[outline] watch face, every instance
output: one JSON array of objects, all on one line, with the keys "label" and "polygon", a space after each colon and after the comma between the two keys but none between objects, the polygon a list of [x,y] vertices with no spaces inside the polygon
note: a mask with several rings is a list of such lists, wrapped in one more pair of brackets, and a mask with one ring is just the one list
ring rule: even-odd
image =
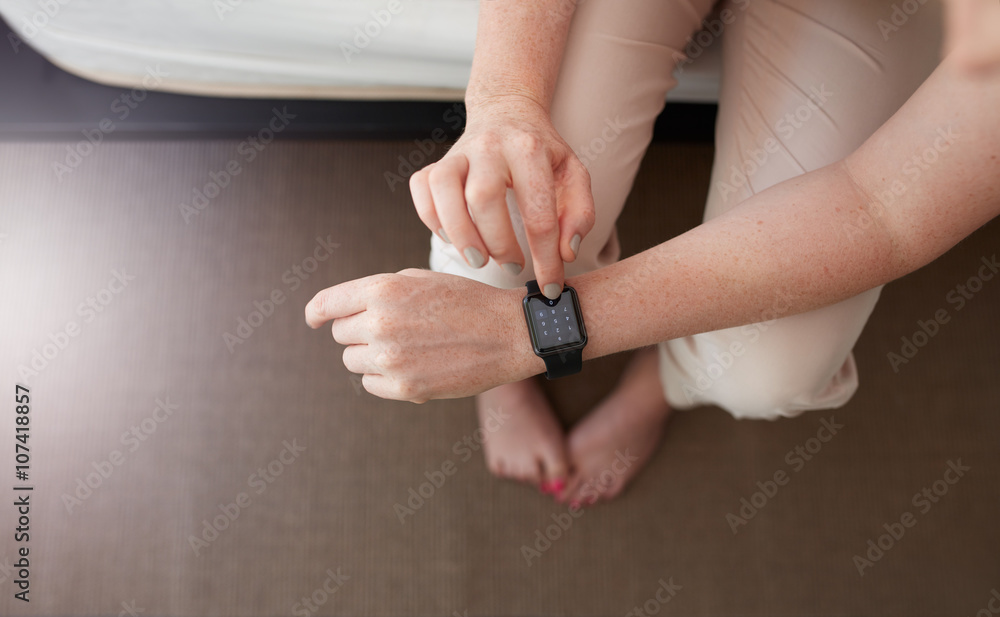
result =
[{"label": "watch face", "polygon": [[568,349],[582,347],[586,340],[586,336],[574,290],[567,287],[557,300],[551,300],[540,294],[528,296],[523,300],[536,353],[548,353]]}]

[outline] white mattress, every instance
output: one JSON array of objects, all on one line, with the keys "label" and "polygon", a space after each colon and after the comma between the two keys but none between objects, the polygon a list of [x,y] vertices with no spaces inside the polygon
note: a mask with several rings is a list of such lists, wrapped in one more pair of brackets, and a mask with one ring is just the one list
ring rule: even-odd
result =
[{"label": "white mattress", "polygon": [[[474,49],[478,0],[146,0],[0,0],[0,14],[17,34],[54,64],[82,77],[110,85],[133,87],[142,84],[152,89],[191,94],[229,96],[350,99],[356,98],[462,100]],[[718,98],[718,50],[711,50],[686,67],[670,100],[713,103]]]}]

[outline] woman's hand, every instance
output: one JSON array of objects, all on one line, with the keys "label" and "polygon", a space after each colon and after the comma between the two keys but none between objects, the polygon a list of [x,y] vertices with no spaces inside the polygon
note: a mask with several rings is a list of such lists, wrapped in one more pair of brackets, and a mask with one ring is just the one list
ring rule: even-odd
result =
[{"label": "woman's hand", "polygon": [[347,369],[363,375],[362,384],[368,392],[380,397],[421,403],[433,398],[455,398],[473,395],[501,384],[525,378],[542,370],[541,361],[533,355],[521,306],[522,291],[499,289],[462,277],[409,268],[396,274],[380,274],[343,283],[319,292],[305,307],[306,322],[315,329],[332,319],[333,339],[346,346],[342,359]]},{"label": "woman's hand", "polygon": [[463,135],[441,160],[413,174],[410,180],[411,193],[418,215],[430,230],[457,247],[471,267],[480,268],[491,257],[513,275],[521,273],[525,260],[514,233],[506,201],[507,188],[513,188],[534,265],[535,277],[543,293],[553,299],[561,292],[564,280],[563,262],[574,262],[581,242],[594,226],[595,215],[588,170],[554,129],[545,108],[529,97],[518,94],[488,99],[469,108],[469,123]]}]

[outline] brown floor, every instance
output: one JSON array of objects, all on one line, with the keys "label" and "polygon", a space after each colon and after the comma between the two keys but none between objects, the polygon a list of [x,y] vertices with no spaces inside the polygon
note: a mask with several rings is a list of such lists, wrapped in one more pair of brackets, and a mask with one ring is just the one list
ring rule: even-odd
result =
[{"label": "brown floor", "polygon": [[[357,390],[329,334],[305,327],[301,309],[315,291],[343,280],[427,263],[428,236],[412,210],[405,184],[390,192],[383,175],[414,148],[412,143],[276,142],[248,163],[233,142],[103,143],[58,182],[52,163],[66,158],[66,144],[0,144],[0,326],[4,388],[13,391],[19,371],[74,321],[80,330],[27,382],[32,390],[31,604],[18,603],[8,569],[0,570],[0,615],[119,615],[125,604],[161,616],[312,614],[299,599],[337,589],[317,610],[320,615],[626,615],[638,607],[647,615],[975,615],[1000,586],[1000,459],[998,281],[989,281],[959,310],[948,293],[976,274],[981,257],[996,253],[1000,229],[995,221],[932,265],[889,286],[856,350],[863,386],[846,408],[778,422],[735,421],[717,408],[678,414],[649,468],[617,503],[586,511],[528,567],[520,552],[567,510],[531,490],[490,477],[478,452],[467,459],[452,447],[477,429],[469,399],[414,405],[384,401]],[[656,145],[651,149],[621,223],[625,252],[639,251],[698,223],[712,152],[704,146]],[[591,362],[582,376],[557,384],[552,393],[570,422],[612,386],[623,356]],[[186,223],[177,206],[234,158],[246,170]],[[941,308],[951,320],[895,373],[886,356]],[[908,511],[916,523],[860,577],[852,558]],[[288,297],[230,354],[223,336],[275,289]],[[734,535],[726,518],[779,470],[791,479]],[[393,510],[448,461],[458,470],[401,524]],[[912,503],[913,494],[943,478],[950,459],[971,469],[925,512]],[[297,290],[282,274],[314,253],[317,235],[340,245]],[[238,518],[196,554],[188,539],[243,493]],[[785,457],[832,417],[844,428],[807,462]],[[0,544],[0,565],[16,561],[9,476]],[[13,412],[6,411],[0,460],[11,465]],[[135,278],[118,295],[103,292],[116,269]],[[656,600],[660,580],[682,587],[665,607]],[[91,295],[109,302],[99,314],[79,307]],[[69,500],[87,480],[98,486],[76,504]],[[154,413],[157,399],[179,406],[170,416]],[[271,484],[253,474],[270,463]],[[306,449],[291,459],[285,441]]]}]

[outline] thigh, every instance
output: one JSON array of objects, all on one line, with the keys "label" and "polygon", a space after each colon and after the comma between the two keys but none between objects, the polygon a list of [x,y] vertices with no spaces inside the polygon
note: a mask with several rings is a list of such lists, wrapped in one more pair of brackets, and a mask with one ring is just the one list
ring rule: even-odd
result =
[{"label": "thigh", "polygon": [[837,408],[846,403],[858,388],[858,376],[851,351],[878,299],[881,288],[876,288],[820,310],[776,319],[769,318],[784,313],[783,300],[776,300],[758,323],[703,334],[660,344],[661,379],[667,399],[674,407],[685,408],[707,404],[720,406],[738,418],[772,419],[782,416],[794,416],[806,410]]},{"label": "thigh", "polygon": [[668,92],[676,85],[675,68],[684,61],[684,49],[693,33],[698,31],[716,0],[583,0],[577,7],[552,108],[553,123],[590,171],[597,218],[595,228],[587,239],[588,247],[576,264],[570,265],[570,273],[577,274],[599,268],[618,260],[619,254],[615,225],[652,137],[655,120],[663,109]]},{"label": "thigh", "polygon": [[936,0],[929,0],[911,15],[893,31],[879,25],[892,22],[895,3],[884,0],[728,0],[727,5],[737,17],[723,36],[723,67],[713,175],[705,213],[706,220],[718,216],[750,196],[784,180],[838,161],[857,148],[907,100],[938,64],[941,40],[941,8]]},{"label": "thigh", "polygon": [[[940,6],[932,0],[923,5],[894,30],[880,27],[880,20],[892,23],[893,4],[882,0],[729,0],[726,5],[737,16],[723,37],[723,69],[714,166],[704,218],[708,220],[738,206],[743,200],[775,184],[835,162],[852,152],[897,110],[938,64],[940,44]],[[780,304],[757,324],[702,334],[661,344],[662,379],[668,399],[678,407],[716,403],[739,417],[777,417],[811,409],[835,407],[847,402],[858,385],[851,351],[877,301],[879,287],[832,306],[790,317],[780,317]]]}]

